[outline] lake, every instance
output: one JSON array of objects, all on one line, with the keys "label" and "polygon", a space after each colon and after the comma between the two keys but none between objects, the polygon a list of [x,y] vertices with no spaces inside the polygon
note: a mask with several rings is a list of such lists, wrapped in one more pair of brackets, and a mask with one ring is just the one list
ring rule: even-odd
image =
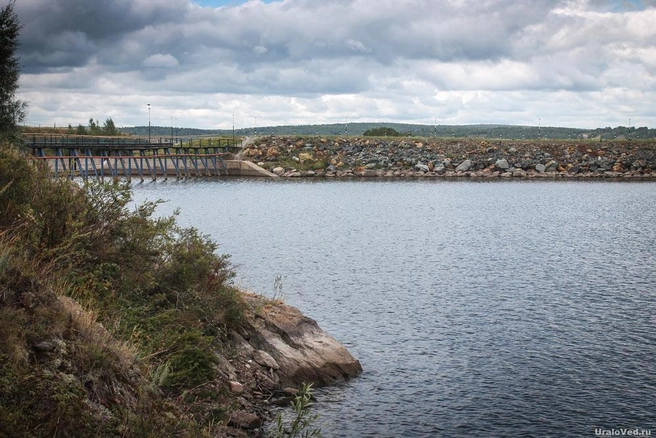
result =
[{"label": "lake", "polygon": [[135,201],[168,199],[159,211],[166,214],[180,208],[179,223],[198,228],[219,243],[221,252],[231,254],[240,287],[272,297],[276,277],[282,277],[284,301],[302,310],[348,348],[364,367],[363,375],[346,383],[317,391],[318,425],[327,437],[536,436],[595,436],[595,432],[623,429],[656,430],[656,184],[591,181],[486,182],[430,180],[307,180],[221,179],[146,183],[133,186]]}]

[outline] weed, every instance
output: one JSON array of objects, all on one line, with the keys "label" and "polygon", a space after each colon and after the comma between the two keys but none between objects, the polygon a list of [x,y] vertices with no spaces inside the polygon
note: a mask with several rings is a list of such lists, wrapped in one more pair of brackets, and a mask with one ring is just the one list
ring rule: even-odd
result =
[{"label": "weed", "polygon": [[300,437],[304,438],[313,437],[321,437],[321,429],[312,428],[312,423],[318,419],[318,415],[312,413],[311,409],[312,405],[312,398],[313,390],[311,382],[310,384],[303,384],[300,390],[292,403],[293,417],[289,424],[285,424],[281,412],[276,417],[276,429],[274,434],[275,438],[291,438]]}]

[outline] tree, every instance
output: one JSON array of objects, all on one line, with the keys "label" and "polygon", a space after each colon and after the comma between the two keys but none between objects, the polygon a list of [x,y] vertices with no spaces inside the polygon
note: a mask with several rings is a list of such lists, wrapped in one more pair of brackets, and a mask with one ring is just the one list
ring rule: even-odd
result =
[{"label": "tree", "polygon": [[100,127],[98,126],[98,122],[94,121],[94,119],[92,118],[90,118],[89,123],[89,130],[91,135],[98,135],[102,132],[100,132]]},{"label": "tree", "polygon": [[411,133],[398,133],[395,129],[387,127],[380,127],[378,128],[373,128],[368,130],[363,133],[364,137],[365,136],[390,137],[411,136]]},{"label": "tree", "polygon": [[102,129],[102,134],[110,136],[114,136],[119,134],[118,131],[115,126],[113,119],[110,117],[111,118],[107,118]]},{"label": "tree", "polygon": [[21,27],[20,23],[14,9],[15,0],[11,0],[7,5],[0,10],[0,141],[15,139],[18,133],[18,125],[26,118],[27,103],[16,99],[16,93],[20,72],[20,67],[16,52],[19,45],[18,39]]}]

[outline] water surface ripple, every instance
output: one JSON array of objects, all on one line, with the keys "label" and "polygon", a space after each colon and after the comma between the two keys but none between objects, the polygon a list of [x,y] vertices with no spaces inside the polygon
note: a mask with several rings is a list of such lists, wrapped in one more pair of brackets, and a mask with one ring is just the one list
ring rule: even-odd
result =
[{"label": "water surface ripple", "polygon": [[522,436],[594,436],[594,428],[627,428],[656,429],[656,184],[587,182],[357,181],[310,181],[217,180],[141,184],[135,187],[135,200],[169,199],[160,211],[181,210],[180,221],[211,235],[237,266],[240,286],[271,296],[276,275],[283,276],[285,301],[298,307],[349,348],[366,370],[360,378],[318,392],[319,425],[327,437]]}]

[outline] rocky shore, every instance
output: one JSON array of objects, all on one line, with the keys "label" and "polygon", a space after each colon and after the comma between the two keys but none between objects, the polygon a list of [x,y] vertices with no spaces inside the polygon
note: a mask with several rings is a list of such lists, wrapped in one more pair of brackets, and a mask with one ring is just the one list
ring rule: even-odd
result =
[{"label": "rocky shore", "polygon": [[244,148],[240,155],[281,177],[457,177],[490,178],[625,178],[656,179],[656,141],[540,140],[517,141],[513,140],[410,138],[400,139],[356,137],[323,138],[319,137],[271,137],[259,138]]}]

